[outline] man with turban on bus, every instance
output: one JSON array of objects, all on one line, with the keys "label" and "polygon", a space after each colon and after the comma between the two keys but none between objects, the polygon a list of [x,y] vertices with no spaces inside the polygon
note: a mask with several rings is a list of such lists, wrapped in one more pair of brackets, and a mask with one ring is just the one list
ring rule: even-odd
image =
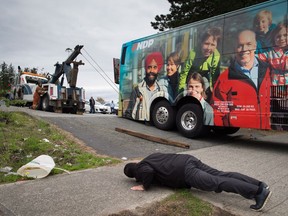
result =
[{"label": "man with turban on bus", "polygon": [[159,72],[163,66],[164,63],[162,54],[159,52],[152,52],[147,55],[145,59],[145,76],[143,80],[138,85],[134,87],[131,95],[129,104],[125,114],[128,117],[137,120],[150,120],[150,114],[149,110],[150,106],[150,102],[149,102],[152,97],[157,95],[157,97],[163,95],[164,93],[160,87],[157,81],[157,77]]}]

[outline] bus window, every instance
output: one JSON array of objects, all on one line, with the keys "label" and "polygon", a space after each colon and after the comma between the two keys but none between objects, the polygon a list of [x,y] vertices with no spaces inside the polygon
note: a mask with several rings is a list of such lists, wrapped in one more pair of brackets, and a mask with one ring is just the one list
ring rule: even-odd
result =
[{"label": "bus window", "polygon": [[127,47],[126,45],[125,48],[124,46],[122,50],[121,61],[121,65],[124,65],[125,63],[125,59]]}]

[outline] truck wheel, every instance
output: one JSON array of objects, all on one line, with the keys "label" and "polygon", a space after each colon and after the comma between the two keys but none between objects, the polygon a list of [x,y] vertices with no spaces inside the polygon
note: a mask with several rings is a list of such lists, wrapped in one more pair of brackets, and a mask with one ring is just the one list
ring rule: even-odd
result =
[{"label": "truck wheel", "polygon": [[176,119],[176,123],[178,131],[184,136],[190,138],[195,138],[201,135],[203,128],[204,130],[203,119],[203,113],[202,108],[199,106],[201,105],[189,103],[182,106],[177,113]]},{"label": "truck wheel", "polygon": [[53,106],[52,109],[55,113],[63,113],[63,109],[61,108],[62,107],[58,108],[55,106]]},{"label": "truck wheel", "polygon": [[78,110],[79,109],[75,106],[72,107],[70,112],[73,114],[77,114]]},{"label": "truck wheel", "polygon": [[175,124],[175,114],[174,110],[171,105],[167,101],[163,100],[164,101],[159,101],[154,107],[153,111],[152,112],[152,119],[155,126],[160,129],[164,130],[168,130],[172,129]]},{"label": "truck wheel", "polygon": [[42,110],[45,111],[50,111],[49,101],[49,97],[46,93],[42,98]]}]

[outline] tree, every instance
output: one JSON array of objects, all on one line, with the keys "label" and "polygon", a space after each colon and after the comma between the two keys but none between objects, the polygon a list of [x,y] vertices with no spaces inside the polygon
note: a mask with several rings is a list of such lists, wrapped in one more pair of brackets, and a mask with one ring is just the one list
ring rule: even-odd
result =
[{"label": "tree", "polygon": [[35,68],[35,67],[31,69],[31,73],[37,74],[38,72],[38,68]]},{"label": "tree", "polygon": [[105,100],[101,97],[97,97],[96,101],[97,101],[102,104],[106,103],[105,102]]},{"label": "tree", "polygon": [[155,22],[151,22],[152,27],[157,30],[162,31],[184,25],[193,22],[225,13],[235,10],[253,5],[259,3],[267,1],[268,0],[232,0],[228,1],[218,0],[167,0],[171,5],[170,10],[169,8],[170,14],[163,15],[163,14],[155,16]]},{"label": "tree", "polygon": [[38,68],[35,68],[35,67],[31,69],[29,67],[25,67],[24,70],[24,72],[30,72],[36,74],[38,74]]},{"label": "tree", "polygon": [[1,70],[0,73],[0,96],[5,96],[7,92],[8,92],[11,90],[11,86],[14,82],[15,72],[14,68],[11,63],[9,66],[4,62],[0,65]]}]

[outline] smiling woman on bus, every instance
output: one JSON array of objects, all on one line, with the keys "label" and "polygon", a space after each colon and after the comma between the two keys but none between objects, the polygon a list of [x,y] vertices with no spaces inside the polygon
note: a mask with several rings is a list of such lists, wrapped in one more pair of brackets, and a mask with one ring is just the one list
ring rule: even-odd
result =
[{"label": "smiling woman on bus", "polygon": [[178,69],[179,69],[181,63],[181,59],[179,54],[177,53],[179,52],[172,52],[167,58],[167,66],[166,64],[167,77],[169,85],[170,90],[173,100],[177,95],[178,91],[179,77],[179,73]]}]

